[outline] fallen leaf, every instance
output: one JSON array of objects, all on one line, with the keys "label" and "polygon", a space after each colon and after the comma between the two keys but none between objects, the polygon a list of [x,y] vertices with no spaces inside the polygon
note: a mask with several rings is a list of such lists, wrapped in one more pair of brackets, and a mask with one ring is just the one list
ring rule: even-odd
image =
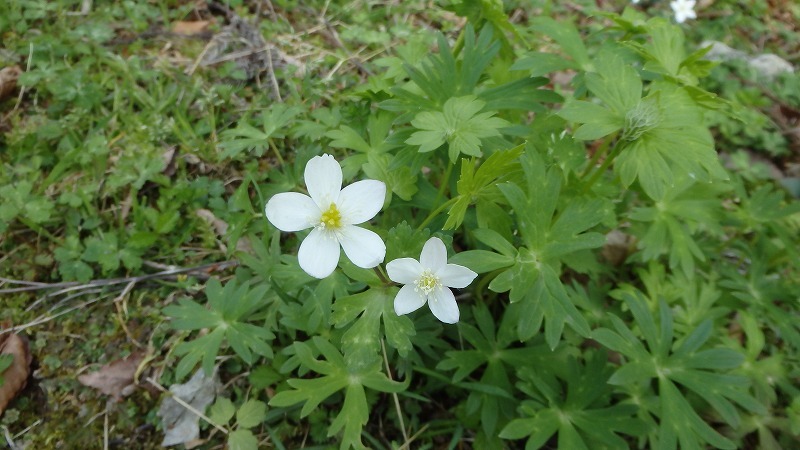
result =
[{"label": "fallen leaf", "polygon": [[[0,385],[0,415],[2,415],[8,405],[25,386],[30,372],[30,366],[32,359],[29,349],[27,338],[16,334],[8,334],[4,335],[0,335],[0,355],[8,365],[0,374],[2,378],[2,385]],[[13,358],[9,363],[8,359],[8,355]]]},{"label": "fallen leaf", "polygon": [[178,21],[173,24],[172,29],[172,33],[190,36],[206,33],[212,21],[204,20],[201,21]]},{"label": "fallen leaf", "polygon": [[97,389],[104,394],[113,396],[117,401],[130,394],[135,385],[134,378],[137,368],[145,356],[144,352],[137,351],[125,358],[111,362],[101,367],[99,371],[80,375],[77,380],[83,385]]},{"label": "fallen leaf", "polygon": [[173,395],[164,398],[157,414],[161,418],[165,436],[161,445],[165,447],[193,442],[199,438],[199,417],[172,397],[177,397],[198,411],[203,412],[214,400],[220,385],[216,370],[211,377],[207,377],[202,369],[199,369],[186,384],[173,384],[169,389]]},{"label": "fallen leaf", "polygon": [[17,81],[22,72],[21,68],[17,66],[11,66],[0,69],[0,101],[1,101],[10,96],[16,87]]}]

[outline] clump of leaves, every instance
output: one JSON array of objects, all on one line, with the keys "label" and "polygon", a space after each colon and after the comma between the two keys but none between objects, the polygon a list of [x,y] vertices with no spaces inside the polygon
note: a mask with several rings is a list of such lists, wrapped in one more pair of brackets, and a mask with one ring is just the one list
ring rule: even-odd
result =
[{"label": "clump of leaves", "polygon": [[163,313],[172,319],[170,326],[177,330],[207,330],[208,332],[190,341],[180,343],[174,350],[177,355],[182,357],[175,370],[176,380],[184,379],[200,361],[205,374],[211,374],[223,343],[232,348],[238,357],[248,364],[253,364],[258,357],[272,358],[273,351],[268,341],[275,338],[274,334],[262,324],[257,325],[250,323],[258,318],[259,313],[271,300],[268,295],[269,285],[263,285],[252,287],[247,283],[239,285],[234,279],[223,286],[217,280],[212,278],[206,284],[205,292],[207,299],[207,306],[202,305],[189,298],[181,298],[176,305],[171,305],[164,308]]}]

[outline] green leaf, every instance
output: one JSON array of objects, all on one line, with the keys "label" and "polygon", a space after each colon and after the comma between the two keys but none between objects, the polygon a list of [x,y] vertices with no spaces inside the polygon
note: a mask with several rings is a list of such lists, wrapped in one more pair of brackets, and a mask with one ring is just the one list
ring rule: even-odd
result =
[{"label": "green leaf", "polygon": [[188,373],[202,358],[204,371],[209,375],[224,340],[245,363],[252,364],[257,360],[256,356],[273,357],[272,348],[267,342],[276,336],[262,324],[256,325],[245,322],[257,311],[265,306],[269,300],[266,296],[269,285],[263,284],[251,289],[248,284],[238,284],[234,279],[223,286],[214,278],[208,281],[205,292],[208,299],[208,307],[203,306],[187,298],[180,299],[177,305],[173,304],[164,308],[163,313],[172,318],[171,325],[176,330],[197,330],[213,328],[211,332],[192,341],[183,342],[176,347],[176,355],[185,355],[179,364],[176,377],[180,379]]},{"label": "green leaf", "polygon": [[500,118],[494,117],[494,112],[480,112],[486,103],[473,96],[452,97],[444,103],[442,111],[422,111],[410,122],[418,131],[414,132],[405,142],[411,145],[418,145],[420,153],[432,151],[447,143],[449,148],[448,153],[451,161],[455,162],[459,154],[481,156],[482,139],[495,136],[500,136],[498,129],[509,126],[508,122]]},{"label": "green leaf", "polygon": [[208,417],[217,425],[225,427],[236,412],[236,407],[230,399],[223,397],[217,397],[216,402],[210,406],[208,413]]},{"label": "green leaf", "polygon": [[399,392],[405,389],[408,385],[390,380],[380,371],[380,362],[367,366],[362,365],[355,367],[346,363],[344,357],[331,343],[317,336],[312,339],[313,344],[327,360],[318,360],[312,356],[312,349],[310,345],[302,342],[295,342],[294,347],[296,354],[302,365],[322,375],[318,378],[291,379],[287,382],[291,389],[278,392],[269,402],[270,406],[279,407],[290,406],[301,402],[305,402],[300,414],[305,417],[317,408],[321,402],[339,391],[344,390],[344,404],[329,428],[329,437],[344,430],[340,448],[363,448],[360,438],[361,431],[368,419],[368,405],[363,386],[386,392]]},{"label": "green leaf", "polygon": [[261,401],[253,399],[248,399],[236,412],[236,422],[239,427],[248,428],[252,428],[258,426],[265,420],[267,407],[265,403]]},{"label": "green leaf", "polygon": [[566,59],[559,55],[549,53],[537,52],[531,52],[516,60],[510,69],[513,70],[525,70],[529,71],[530,75],[536,77],[545,75],[549,73],[570,69],[576,69],[580,67],[574,62]]},{"label": "green leaf", "polygon": [[469,268],[477,273],[484,273],[493,271],[501,268],[510,266],[514,264],[516,258],[483,250],[469,250],[457,254],[450,258],[449,263],[461,265]]},{"label": "green leaf", "polygon": [[407,316],[398,316],[394,311],[393,302],[398,290],[394,288],[384,290],[372,288],[364,292],[339,299],[333,306],[332,322],[338,329],[354,321],[351,326],[342,336],[342,348],[349,364],[358,367],[367,366],[379,359],[381,334],[380,329],[381,318],[384,325],[385,334],[389,345],[398,350],[401,356],[406,356],[412,347],[410,339],[415,333],[413,324]]},{"label": "green leaf", "polygon": [[238,429],[231,432],[228,436],[228,446],[229,450],[258,450],[258,441],[251,431],[246,429]]},{"label": "green leaf", "polygon": [[224,131],[220,134],[222,138],[219,147],[223,150],[220,155],[220,159],[237,158],[243,151],[251,151],[257,156],[262,156],[267,149],[272,138],[284,138],[283,130],[300,112],[300,108],[290,107],[283,103],[277,102],[261,115],[261,129],[254,127],[242,119],[236,128]]},{"label": "green leaf", "polygon": [[587,88],[602,101],[618,116],[624,117],[627,112],[635,107],[640,102],[642,91],[642,82],[635,68],[631,65],[626,63],[620,56],[609,50],[603,50],[594,61],[596,71],[585,74],[585,80]]},{"label": "green leaf", "polygon": [[564,105],[558,113],[558,115],[571,122],[577,122],[583,124],[574,132],[573,138],[581,140],[594,140],[608,135],[623,128],[625,122],[623,116],[597,104],[579,100],[571,100]]},{"label": "green leaf", "polygon": [[13,363],[14,359],[14,355],[10,354],[4,354],[0,356],[0,387],[2,387],[4,383],[4,379],[2,375]]},{"label": "green leaf", "polygon": [[637,179],[648,196],[655,200],[663,199],[667,191],[676,181],[676,167],[681,172],[698,181],[710,181],[714,179],[728,179],[727,174],[721,165],[714,149],[712,136],[703,123],[702,115],[685,90],[666,84],[660,84],[657,96],[649,97],[657,106],[659,119],[653,126],[642,129],[640,134],[623,149],[615,161],[615,168],[626,186]]},{"label": "green leaf", "polygon": [[478,202],[488,203],[496,205],[500,197],[496,186],[514,175],[518,170],[519,164],[515,161],[524,151],[525,143],[511,149],[495,151],[475,170],[475,160],[462,160],[460,179],[456,183],[458,195],[451,200],[455,202],[448,212],[448,218],[444,226],[445,229],[455,229],[462,223],[468,206]]},{"label": "green leaf", "polygon": [[565,21],[557,21],[549,17],[540,17],[532,18],[531,23],[533,29],[548,36],[554,40],[559,44],[566,54],[570,56],[576,62],[578,66],[585,70],[590,70],[592,66],[582,38],[573,24]]}]

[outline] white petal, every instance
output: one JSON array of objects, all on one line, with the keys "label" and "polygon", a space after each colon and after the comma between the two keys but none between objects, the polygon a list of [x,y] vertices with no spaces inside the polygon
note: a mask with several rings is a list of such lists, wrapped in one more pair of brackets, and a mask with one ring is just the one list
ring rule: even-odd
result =
[{"label": "white petal", "polygon": [[330,155],[326,154],[321,156],[317,156],[313,158],[307,163],[304,174],[304,179],[310,196],[321,210],[327,210],[331,203],[337,201],[342,183],[342,170],[340,164]]},{"label": "white petal", "polygon": [[375,233],[369,230],[363,228],[350,225],[344,225],[338,232],[339,241],[347,256],[356,266],[363,268],[372,268],[381,263],[384,259],[386,251],[385,245],[381,238]]},{"label": "white petal", "polygon": [[413,285],[407,285],[402,287],[396,296],[394,302],[394,308],[397,315],[403,315],[415,311],[425,304],[426,300],[421,294],[420,292],[415,292]]},{"label": "white petal", "polygon": [[290,192],[275,194],[267,203],[265,209],[265,214],[269,221],[278,229],[287,232],[297,231],[312,227],[318,222],[321,215],[321,211],[310,197],[301,193]]},{"label": "white petal", "polygon": [[453,288],[463,288],[467,286],[477,277],[477,273],[476,273],[464,266],[453,264],[447,264],[435,273],[439,278],[442,284]]},{"label": "white petal", "polygon": [[337,266],[340,254],[339,243],[337,239],[330,233],[320,228],[315,228],[303,241],[300,246],[298,253],[298,258],[299,264],[304,271],[315,278],[324,278],[331,274]]},{"label": "white petal", "polygon": [[381,209],[383,205],[386,193],[386,186],[383,182],[375,180],[362,180],[349,185],[342,189],[337,202],[337,205],[341,213],[344,224],[359,224],[367,221],[373,218]]},{"label": "white petal", "polygon": [[453,324],[458,322],[460,313],[454,296],[450,289],[443,287],[435,290],[430,294],[428,304],[434,316],[444,323]]},{"label": "white petal", "polygon": [[391,261],[385,266],[389,277],[392,281],[403,284],[411,284],[419,279],[423,271],[423,269],[420,263],[412,258],[400,258]]},{"label": "white petal", "polygon": [[420,256],[420,262],[423,268],[429,269],[435,273],[441,268],[447,264],[447,252],[444,243],[438,237],[432,237],[425,243]]}]

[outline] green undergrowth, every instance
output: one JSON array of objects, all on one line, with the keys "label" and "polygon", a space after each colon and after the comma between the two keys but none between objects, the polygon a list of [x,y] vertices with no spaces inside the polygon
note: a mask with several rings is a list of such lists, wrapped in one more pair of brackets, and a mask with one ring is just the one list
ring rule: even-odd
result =
[{"label": "green undergrowth", "polygon": [[[800,297],[800,141],[790,128],[800,119],[796,73],[765,80],[741,62],[708,62],[701,41],[715,39],[754,55],[770,51],[796,64],[799,10],[788,2],[712,2],[687,24],[675,25],[667,2],[572,2],[451,1],[447,2],[104,2],[15,0],[0,17],[0,67],[19,66],[17,88],[0,103],[0,327],[18,326],[30,342],[33,374],[0,419],[1,435],[29,448],[159,448],[166,431],[157,410],[167,396],[158,389],[185,383],[196,373],[219,376],[220,386],[199,424],[199,448],[564,448],[792,448],[800,432],[798,301]],[[347,249],[331,274],[319,280],[306,272],[302,243],[321,228],[318,218],[304,230],[284,232],[263,213],[267,202],[286,192],[316,195],[306,168],[327,153],[340,165],[345,185],[377,179],[386,189],[381,211],[359,226],[377,234],[385,254],[378,265],[359,264]],[[408,314],[396,314],[402,283],[418,291],[447,277],[399,281],[389,263],[406,257],[425,263],[425,246],[439,238],[450,262],[477,277],[453,290],[460,314],[457,324],[440,323],[426,305]],[[131,355],[139,358],[132,387],[108,395],[81,383],[78,377]]]}]

